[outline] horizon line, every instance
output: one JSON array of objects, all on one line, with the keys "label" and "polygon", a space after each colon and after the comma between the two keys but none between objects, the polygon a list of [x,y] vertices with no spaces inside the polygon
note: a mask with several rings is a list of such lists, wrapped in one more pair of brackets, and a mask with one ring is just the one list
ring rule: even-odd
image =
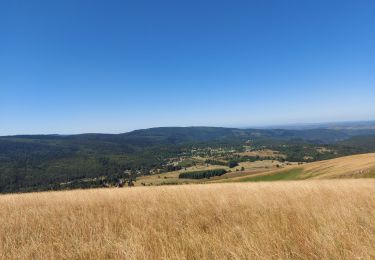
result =
[{"label": "horizon line", "polygon": [[[0,137],[30,136],[62,136],[85,135],[93,134],[110,135],[117,135],[129,133],[140,130],[146,130],[160,128],[196,128],[201,127],[214,128],[251,129],[257,129],[261,130],[268,129],[275,129],[292,130],[288,128],[308,127],[311,126],[311,127],[316,126],[316,127],[321,126],[321,128],[325,128],[331,125],[338,124],[347,124],[360,123],[364,124],[369,123],[375,123],[375,119],[369,119],[367,120],[356,120],[334,121],[313,122],[297,123],[273,124],[268,124],[248,126],[229,126],[221,125],[223,126],[215,125],[205,125],[175,126],[171,125],[167,126],[155,126],[143,128],[137,128],[132,130],[121,132],[93,132],[71,133],[65,134],[53,133],[49,134],[49,133],[40,134],[36,133],[26,134],[16,134],[0,135]],[[296,130],[306,130],[310,128],[305,128],[303,129],[293,129]]]}]

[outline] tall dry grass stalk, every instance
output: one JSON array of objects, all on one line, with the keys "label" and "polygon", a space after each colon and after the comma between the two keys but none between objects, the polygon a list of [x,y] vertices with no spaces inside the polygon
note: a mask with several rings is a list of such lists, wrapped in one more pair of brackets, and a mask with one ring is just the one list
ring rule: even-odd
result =
[{"label": "tall dry grass stalk", "polygon": [[375,258],[375,182],[371,180],[329,180],[321,181],[197,185],[158,187],[143,187],[127,189],[103,189],[79,191],[55,192],[0,196],[0,258],[5,259],[215,259],[367,259]]}]

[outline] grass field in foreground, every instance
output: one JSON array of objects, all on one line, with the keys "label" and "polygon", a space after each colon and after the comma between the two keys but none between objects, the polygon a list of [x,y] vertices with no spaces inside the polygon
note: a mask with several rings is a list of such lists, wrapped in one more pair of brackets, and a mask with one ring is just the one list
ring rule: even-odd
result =
[{"label": "grass field in foreground", "polygon": [[375,180],[369,179],[359,180],[331,180],[284,182],[212,184],[86,190],[4,195],[0,196],[0,259],[178,259],[337,259],[375,259]]}]

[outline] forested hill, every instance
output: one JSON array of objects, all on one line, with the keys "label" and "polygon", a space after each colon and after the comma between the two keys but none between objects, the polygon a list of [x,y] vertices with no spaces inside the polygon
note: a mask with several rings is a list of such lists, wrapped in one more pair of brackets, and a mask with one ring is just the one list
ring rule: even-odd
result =
[{"label": "forested hill", "polygon": [[365,129],[337,129],[321,128],[297,130],[275,129],[245,129],[231,128],[209,127],[160,127],[158,128],[142,129],[120,135],[127,139],[130,137],[137,138],[149,138],[153,140],[160,140],[175,143],[191,141],[196,142],[203,141],[220,140],[234,138],[239,138],[243,139],[250,138],[265,138],[287,140],[298,139],[306,141],[311,141],[319,143],[331,143],[344,140],[356,135],[368,135],[375,134],[375,128]]},{"label": "forested hill", "polygon": [[101,142],[112,143],[124,143],[137,146],[144,146],[161,143],[174,144],[188,142],[203,142],[207,141],[228,139],[235,138],[267,138],[289,140],[294,139],[298,139],[324,143],[330,143],[347,139],[352,136],[363,135],[368,135],[375,134],[375,129],[370,129],[366,130],[360,129],[356,130],[338,129],[328,129],[324,128],[316,129],[294,130],[276,129],[244,129],[216,127],[159,127],[157,128],[143,129],[121,134],[90,134],[68,135],[29,135],[7,136],[0,137],[0,140],[21,141],[25,141],[30,142],[34,141],[46,143],[52,142],[81,143]]},{"label": "forested hill", "polygon": [[[117,178],[126,170],[136,172],[140,174],[149,174],[152,169],[164,170],[168,165],[169,159],[181,155],[188,156],[194,147],[229,147],[233,149],[241,150],[246,142],[250,142],[253,147],[267,148],[282,152],[287,155],[287,160],[301,161],[315,151],[315,146],[322,145],[334,146],[336,152],[325,156],[331,158],[337,156],[355,153],[373,151],[374,147],[368,140],[372,140],[375,129],[366,130],[365,140],[360,136],[365,132],[356,130],[347,131],[340,129],[318,129],[296,130],[270,129],[244,129],[213,127],[162,127],[134,131],[122,134],[91,134],[69,135],[29,135],[0,137],[0,192],[57,189],[61,188],[61,183],[70,187],[100,186],[104,177],[109,181]],[[356,143],[364,143],[369,145],[362,147]],[[320,159],[322,155],[313,158]]]}]

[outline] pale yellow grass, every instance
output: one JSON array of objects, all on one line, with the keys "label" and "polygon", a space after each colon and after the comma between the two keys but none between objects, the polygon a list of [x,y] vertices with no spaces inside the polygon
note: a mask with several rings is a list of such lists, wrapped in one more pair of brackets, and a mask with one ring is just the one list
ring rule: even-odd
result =
[{"label": "pale yellow grass", "polygon": [[371,259],[375,258],[375,181],[368,180],[338,180],[227,184],[216,184],[106,189],[80,191],[54,192],[0,196],[0,259],[7,259]]},{"label": "pale yellow grass", "polygon": [[375,170],[375,153],[369,153],[367,154],[362,154],[342,157],[330,160],[320,161],[307,164],[303,165],[304,172],[314,178],[332,178],[359,177],[363,177],[367,174]]},{"label": "pale yellow grass", "polygon": [[[257,173],[253,176],[263,176],[279,174],[287,174],[291,171],[297,169],[301,172],[292,178],[296,180],[313,179],[326,179],[349,178],[375,178],[375,153],[366,153],[368,154],[363,154],[347,156],[334,159],[313,162],[299,165],[295,163],[286,166],[282,164],[282,168],[276,170],[272,168],[268,171]],[[226,181],[242,181],[250,176],[234,176]]]}]

